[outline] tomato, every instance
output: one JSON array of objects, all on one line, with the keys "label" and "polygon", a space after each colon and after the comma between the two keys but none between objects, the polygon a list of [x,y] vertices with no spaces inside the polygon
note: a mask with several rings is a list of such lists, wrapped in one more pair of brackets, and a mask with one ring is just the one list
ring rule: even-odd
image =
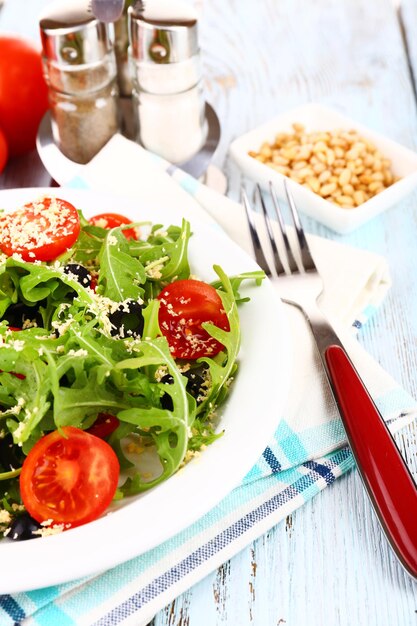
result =
[{"label": "tomato", "polygon": [[43,76],[42,63],[40,52],[30,43],[20,38],[9,36],[0,36],[0,125],[5,135],[11,156],[19,155],[35,148],[36,136],[39,124],[48,107],[48,90]]},{"label": "tomato", "polygon": [[24,461],[20,477],[20,489],[23,502],[30,515],[39,522],[51,519],[54,524],[67,524],[75,527],[96,519],[106,510],[114,496],[118,484],[119,470],[119,462],[113,449],[103,440],[75,427],[67,426],[58,431],[54,431],[43,437],[33,447]]},{"label": "tomato", "polygon": [[[89,221],[90,224],[104,228],[109,229],[132,223],[130,219],[122,215],[114,213],[104,213],[92,217]],[[122,231],[127,239],[138,239],[138,230],[134,228],[128,229]]]},{"label": "tomato", "polygon": [[108,437],[116,430],[120,423],[117,417],[110,414],[104,413],[99,413],[96,420],[92,426],[85,431],[91,434],[102,439],[106,439]]},{"label": "tomato", "polygon": [[0,173],[2,172],[7,162],[8,156],[8,146],[7,144],[5,135],[1,129],[0,130]]},{"label": "tomato", "polygon": [[77,239],[80,231],[80,222],[78,213],[74,206],[64,200],[46,197],[36,202],[32,202],[13,212],[3,214],[0,218],[0,250],[9,256],[17,253],[26,261],[50,261],[55,259],[73,245]]},{"label": "tomato", "polygon": [[224,330],[230,330],[229,322],[220,297],[217,292],[212,286],[200,281],[188,279],[174,282],[165,287],[158,297],[160,301],[159,315],[158,319],[162,334],[167,338],[172,355],[177,358],[190,359],[196,359],[203,356],[213,356],[223,349],[223,345],[213,338],[202,327],[202,322],[210,322]]}]

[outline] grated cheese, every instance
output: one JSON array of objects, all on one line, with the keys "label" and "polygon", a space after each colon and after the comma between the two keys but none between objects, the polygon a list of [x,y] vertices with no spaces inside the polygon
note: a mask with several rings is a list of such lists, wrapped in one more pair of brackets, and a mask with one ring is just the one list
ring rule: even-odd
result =
[{"label": "grated cheese", "polygon": [[[68,209],[66,205],[58,202],[56,198],[48,198],[48,206],[45,202],[45,197],[11,213],[5,213],[0,218],[0,244],[12,249],[26,249],[30,258],[35,258],[33,250],[55,242],[57,238],[62,238],[72,234],[74,226],[78,225],[78,216]],[[13,254],[13,259],[22,260],[21,255]]]},{"label": "grated cheese", "polygon": [[10,513],[6,510],[4,509],[0,509],[0,524],[5,525],[9,524],[11,521],[11,517]]}]

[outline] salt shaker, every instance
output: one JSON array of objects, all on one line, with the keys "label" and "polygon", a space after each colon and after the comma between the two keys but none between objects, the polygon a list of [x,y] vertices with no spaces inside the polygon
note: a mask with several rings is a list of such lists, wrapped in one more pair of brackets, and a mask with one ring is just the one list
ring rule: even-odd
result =
[{"label": "salt shaker", "polygon": [[143,7],[141,2],[129,8],[128,15],[130,44],[129,53],[135,109],[139,126],[138,141],[146,148],[173,163],[178,164],[185,162],[198,152],[204,142],[207,130],[198,38],[198,22],[196,13],[191,6],[179,0],[152,0]]},{"label": "salt shaker", "polygon": [[88,9],[88,3],[84,0],[62,0],[47,6],[40,20],[40,26],[45,77],[49,87],[53,137],[60,150],[69,158],[78,163],[87,163],[107,142],[118,130],[118,117],[116,75],[116,67],[112,39],[111,26],[98,21]]}]

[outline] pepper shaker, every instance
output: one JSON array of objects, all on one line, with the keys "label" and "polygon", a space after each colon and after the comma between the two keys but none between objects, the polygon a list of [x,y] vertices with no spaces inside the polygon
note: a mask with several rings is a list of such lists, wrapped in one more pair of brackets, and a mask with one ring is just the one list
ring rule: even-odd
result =
[{"label": "pepper shaker", "polygon": [[51,109],[53,138],[60,149],[68,158],[78,163],[87,163],[107,142],[118,130],[119,125],[117,101],[116,67],[112,39],[111,26],[98,21],[88,9],[88,3],[84,0],[63,0],[49,4],[41,15],[40,24],[45,78],[48,84]]},{"label": "pepper shaker", "polygon": [[133,87],[134,107],[138,124],[138,141],[146,148],[173,163],[178,164],[185,162],[198,152],[205,140],[207,129],[198,38],[198,22],[196,13],[191,6],[179,0],[153,0],[152,2],[131,6],[128,12],[130,46],[129,57]]}]

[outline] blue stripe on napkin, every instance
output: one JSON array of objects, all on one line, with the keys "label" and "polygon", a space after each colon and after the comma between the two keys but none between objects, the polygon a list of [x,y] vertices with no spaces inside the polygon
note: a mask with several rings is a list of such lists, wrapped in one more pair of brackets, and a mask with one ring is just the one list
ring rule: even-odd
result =
[{"label": "blue stripe on napkin", "polygon": [[18,622],[25,618],[25,613],[18,603],[11,595],[2,595],[0,598],[0,608],[11,618],[13,622]]},{"label": "blue stripe on napkin", "polygon": [[263,457],[267,463],[272,473],[275,473],[281,471],[281,465],[274,454],[270,447],[268,446],[264,451],[262,457],[263,455]]},{"label": "blue stripe on napkin", "polygon": [[[45,598],[45,606],[35,613],[36,626],[68,626],[76,624],[88,613],[108,600],[111,594],[115,595],[130,587],[137,588],[111,609],[106,611],[97,619],[90,622],[91,626],[115,626],[142,609],[161,594],[178,584],[209,560],[222,562],[231,546],[236,542],[249,543],[256,532],[256,527],[268,518],[273,519],[287,505],[289,512],[313,496],[354,465],[349,449],[344,448],[324,458],[281,473],[278,480],[274,476],[237,488],[217,506],[200,520],[173,538],[147,553],[115,568],[60,599],[50,602]],[[146,570],[165,561],[167,565],[157,576],[146,579]],[[190,543],[190,547],[180,559],[172,561],[170,557],[179,547]],[[230,513],[240,506],[245,512],[230,524]],[[15,595],[14,603],[18,606],[24,603],[26,594]],[[143,578],[145,573],[146,583],[135,585],[135,580]],[[13,626],[13,619],[1,623],[2,626]],[[203,536],[212,535],[209,540],[202,541]],[[213,534],[212,529],[218,531]]]}]

